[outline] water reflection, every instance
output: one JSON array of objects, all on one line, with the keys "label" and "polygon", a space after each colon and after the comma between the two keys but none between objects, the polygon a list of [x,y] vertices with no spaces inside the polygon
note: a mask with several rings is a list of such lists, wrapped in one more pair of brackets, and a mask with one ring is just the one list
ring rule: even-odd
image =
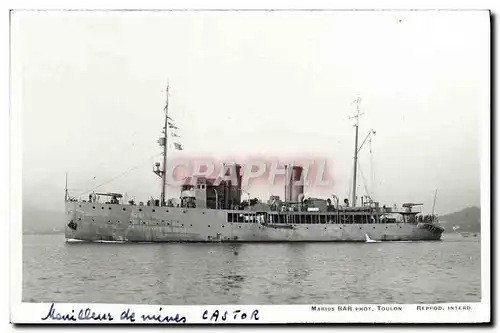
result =
[{"label": "water reflection", "polygon": [[286,299],[286,303],[295,303],[303,295],[305,283],[310,273],[310,267],[309,262],[313,259],[310,252],[308,254],[308,244],[304,243],[297,243],[295,244],[287,244],[287,252],[285,263],[287,284],[293,288],[293,293],[288,293]]},{"label": "water reflection", "polygon": [[226,291],[227,292],[231,291],[234,289],[240,289],[242,288],[242,284],[245,280],[244,276],[236,274],[231,273],[227,275],[224,273],[222,273],[222,277],[223,277],[221,285],[222,290]]},{"label": "water reflection", "polygon": [[213,282],[217,289],[221,291],[230,299],[236,301],[240,299],[245,280],[245,276],[243,261],[242,257],[246,257],[244,253],[240,254],[244,250],[241,244],[223,244],[220,248],[222,263],[223,261],[223,266],[215,277]]},{"label": "water reflection", "polygon": [[378,244],[374,247],[361,244],[310,244],[306,243],[246,244],[66,244],[56,236],[23,236],[23,301],[40,302],[57,302],[161,304],[284,304],[325,303],[430,303],[442,300],[449,302],[472,302],[480,300],[480,242],[464,241]]},{"label": "water reflection", "polygon": [[167,267],[171,267],[176,265],[175,258],[176,258],[176,254],[172,247],[165,244],[157,245],[153,252],[153,257],[152,259],[155,264],[150,266],[150,271],[152,275],[152,279],[149,280],[148,288],[153,289],[158,300],[165,296],[174,292],[175,285],[175,281],[169,269],[164,269]]}]

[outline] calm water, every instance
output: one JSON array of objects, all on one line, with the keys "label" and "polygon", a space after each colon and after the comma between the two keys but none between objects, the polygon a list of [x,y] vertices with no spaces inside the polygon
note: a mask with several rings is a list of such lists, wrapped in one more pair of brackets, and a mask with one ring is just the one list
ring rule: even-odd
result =
[{"label": "calm water", "polygon": [[347,243],[215,244],[107,244],[65,243],[63,235],[24,235],[23,240],[23,302],[76,302],[168,304],[296,304],[323,303],[422,303],[480,301],[480,238],[466,238],[447,234],[441,242]]}]

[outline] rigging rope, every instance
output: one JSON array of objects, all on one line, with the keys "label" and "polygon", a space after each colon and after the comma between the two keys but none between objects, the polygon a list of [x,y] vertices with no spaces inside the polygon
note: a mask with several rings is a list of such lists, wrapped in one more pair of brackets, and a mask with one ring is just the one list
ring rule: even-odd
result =
[{"label": "rigging rope", "polygon": [[[117,160],[121,160],[121,159],[126,153],[130,153],[131,150],[134,149],[135,144],[135,140],[134,142],[131,142],[130,145],[125,145],[121,146],[122,148],[123,149],[116,151],[120,154],[116,157]],[[101,166],[107,167],[109,166],[107,161],[102,161],[94,164],[94,167],[99,168],[103,167]],[[134,133],[132,136],[133,136],[136,134]],[[98,177],[94,177],[94,179],[96,178]]]},{"label": "rigging rope", "polygon": [[349,174],[349,181],[348,192],[347,196],[348,200],[350,200],[352,192],[352,173],[353,175],[352,169]]},{"label": "rigging rope", "polygon": [[374,197],[376,195],[375,190],[375,171],[373,166],[373,162],[372,145],[372,141],[370,136],[370,143],[369,141],[370,147],[370,163],[371,179],[371,183],[372,193]]},{"label": "rigging rope", "polygon": [[371,199],[371,194],[368,190],[367,185],[366,178],[365,178],[361,168],[361,165],[358,160],[358,168],[363,179],[364,189],[365,187],[366,194],[370,196]]},{"label": "rigging rope", "polygon": [[115,180],[126,175],[131,172],[143,165],[146,162],[162,154],[163,153],[158,153],[144,160],[140,163],[128,170],[111,179],[92,188],[88,190],[81,192],[78,196],[92,191]]}]

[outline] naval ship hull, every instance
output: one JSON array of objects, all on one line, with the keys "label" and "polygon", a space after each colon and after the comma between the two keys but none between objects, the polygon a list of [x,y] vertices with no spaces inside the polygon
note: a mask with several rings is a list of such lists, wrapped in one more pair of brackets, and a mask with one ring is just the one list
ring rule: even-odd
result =
[{"label": "naval ship hull", "polygon": [[[320,224],[278,224],[254,222],[252,223],[228,222],[228,214],[237,211],[194,208],[162,207],[76,202],[66,202],[66,217],[65,236],[66,240],[129,242],[335,242],[364,242],[368,238],[377,241],[408,241],[439,240],[443,231],[441,227],[431,223],[385,223],[339,224],[328,223]],[[239,213],[249,213],[247,210]]]}]

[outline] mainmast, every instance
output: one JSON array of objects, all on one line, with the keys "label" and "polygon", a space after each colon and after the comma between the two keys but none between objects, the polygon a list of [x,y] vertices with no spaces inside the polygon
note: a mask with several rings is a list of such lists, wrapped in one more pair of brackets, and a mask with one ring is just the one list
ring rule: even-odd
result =
[{"label": "mainmast", "polygon": [[162,181],[161,204],[161,206],[166,206],[166,181],[167,159],[167,141],[168,137],[167,133],[168,127],[168,119],[169,119],[168,115],[169,93],[169,83],[167,82],[166,92],[165,113],[164,137],[163,140],[164,140],[163,145],[163,160]]},{"label": "mainmast", "polygon": [[354,125],[355,129],[355,137],[354,156],[353,175],[352,196],[352,207],[355,207],[356,203],[357,170],[358,152],[358,133],[359,121],[359,117],[361,114],[359,112],[359,105],[361,101],[361,98],[357,98],[354,102],[356,103],[356,115],[350,118],[356,118],[356,124]]}]

